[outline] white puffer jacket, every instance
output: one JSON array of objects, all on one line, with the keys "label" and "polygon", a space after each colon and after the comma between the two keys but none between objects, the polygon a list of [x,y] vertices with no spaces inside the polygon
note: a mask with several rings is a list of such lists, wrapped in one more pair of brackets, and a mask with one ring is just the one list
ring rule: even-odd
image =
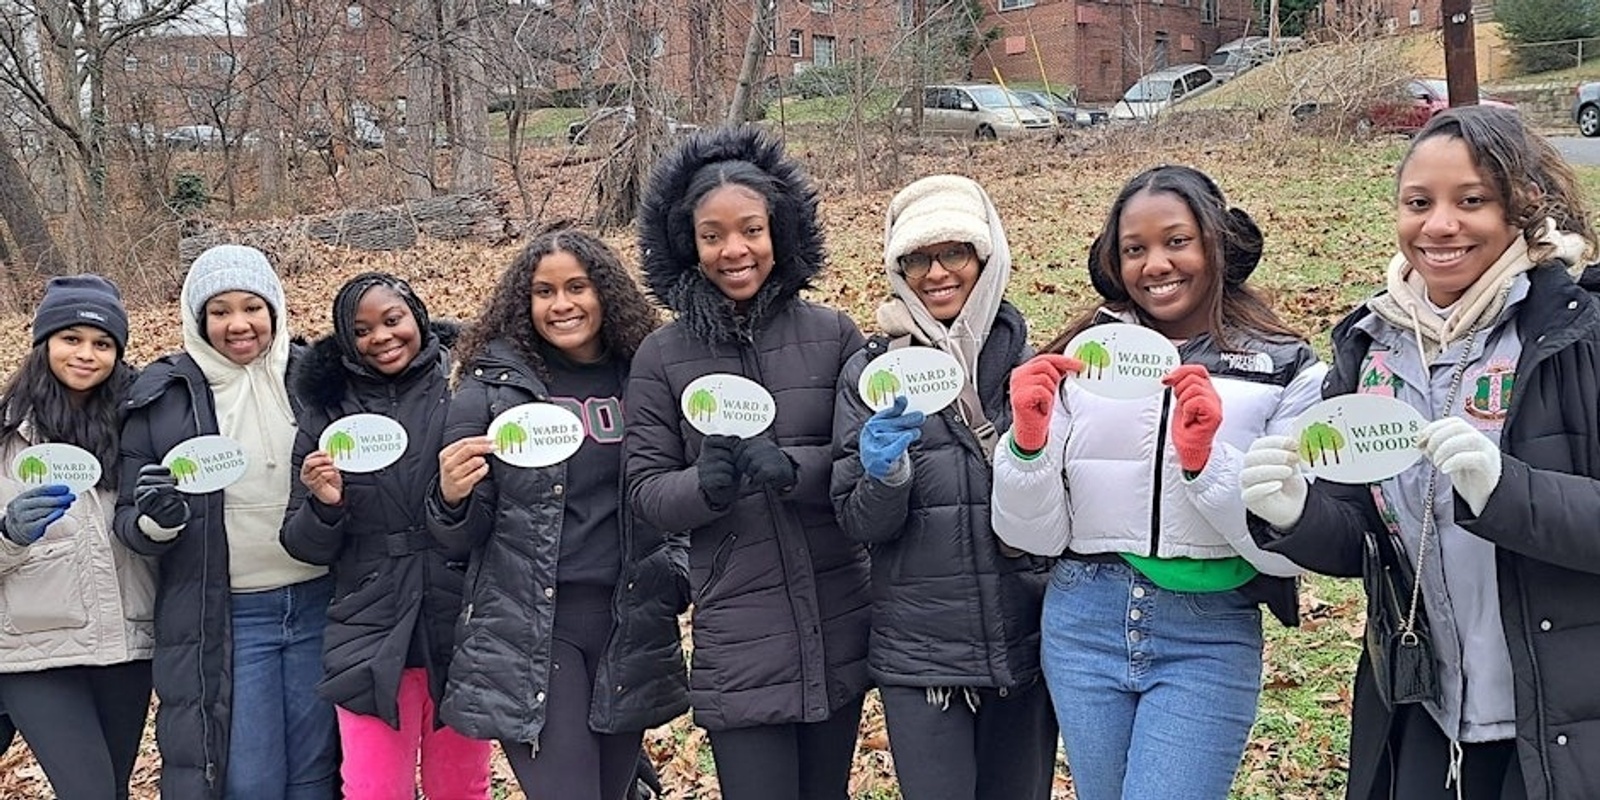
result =
[{"label": "white puffer jacket", "polygon": [[[0,535],[0,673],[31,672],[61,667],[109,665],[151,658],[153,647],[153,620],[156,573],[154,560],[130,552],[110,533],[117,495],[98,487],[81,493],[64,518],[51,525],[40,540],[25,548]],[[0,445],[0,510],[27,487],[9,477],[9,466],[20,451],[31,444],[27,425]]]}]

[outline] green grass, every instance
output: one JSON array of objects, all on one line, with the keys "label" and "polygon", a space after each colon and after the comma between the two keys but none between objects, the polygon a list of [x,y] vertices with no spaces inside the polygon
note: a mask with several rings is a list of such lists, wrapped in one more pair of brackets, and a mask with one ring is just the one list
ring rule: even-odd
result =
[{"label": "green grass", "polygon": [[[782,123],[788,125],[819,124],[834,125],[847,123],[853,118],[852,109],[855,99],[849,96],[806,98],[783,98],[771,104],[766,111],[766,121],[773,124]],[[862,104],[861,117],[869,123],[880,120],[887,114],[899,97],[900,92],[893,90],[878,90],[867,94]]]}]

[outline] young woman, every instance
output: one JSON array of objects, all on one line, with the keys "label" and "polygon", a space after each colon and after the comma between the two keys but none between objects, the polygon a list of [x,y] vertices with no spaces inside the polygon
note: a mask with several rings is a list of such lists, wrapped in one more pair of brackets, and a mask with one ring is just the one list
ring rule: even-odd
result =
[{"label": "young woman", "polygon": [[[0,702],[24,737],[59,799],[126,798],[150,699],[155,574],[153,561],[130,552],[111,535],[118,478],[119,410],[134,374],[122,359],[128,335],[128,319],[116,287],[96,275],[51,278],[32,324],[33,347],[0,393],[0,595],[6,625],[0,626]],[[97,484],[76,494],[60,483],[28,485],[11,477],[10,466],[25,447],[47,443],[69,444],[90,452],[102,466]]]},{"label": "young woman", "polygon": [[[442,720],[472,737],[498,739],[525,793],[534,800],[622,800],[632,788],[644,730],[665,723],[687,709],[687,685],[676,617],[687,605],[682,555],[662,531],[635,520],[622,501],[623,390],[636,349],[657,323],[656,313],[611,249],[592,235],[560,228],[538,236],[515,259],[457,350],[464,370],[447,418],[437,489],[430,494],[427,524],[452,557],[470,558],[466,602],[459,619],[455,654],[441,710]],[[584,421],[585,437],[577,452],[565,462],[542,468],[519,468],[498,459],[487,431],[499,413],[529,402],[559,403]]]},{"label": "young woman", "polygon": [[1361,576],[1366,538],[1397,534],[1420,579],[1422,615],[1430,629],[1439,691],[1433,699],[1387,707],[1364,656],[1355,683],[1348,798],[1588,798],[1600,793],[1593,767],[1600,755],[1600,688],[1583,667],[1600,646],[1600,556],[1594,523],[1600,507],[1600,316],[1591,295],[1568,275],[1595,253],[1596,234],[1574,175],[1545,139],[1529,131],[1514,112],[1472,106],[1438,114],[1414,139],[1397,172],[1397,253],[1386,270],[1386,289],[1350,314],[1333,332],[1334,366],[1325,390],[1330,395],[1380,391],[1412,406],[1430,422],[1417,438],[1425,458],[1399,475],[1370,487],[1304,482],[1293,438],[1263,437],[1247,453],[1243,495],[1250,510],[1272,525],[1256,532],[1267,546],[1316,571],[1339,576]]},{"label": "young woman", "polygon": [[[431,800],[488,800],[490,743],[468,738],[438,722],[435,707],[443,692],[453,644],[453,624],[462,602],[462,568],[446,560],[426,529],[423,500],[437,479],[451,364],[448,349],[458,334],[455,324],[431,321],[424,303],[404,280],[384,273],[365,273],[344,284],[333,301],[333,334],[312,345],[291,375],[291,386],[300,401],[299,432],[294,453],[296,480],[281,540],[286,552],[302,561],[331,567],[335,585],[326,636],[320,694],[335,703],[342,744],[343,796],[349,800],[412,800],[417,794],[420,756],[421,789]],[[400,423],[407,432],[406,450],[395,463],[374,473],[343,473],[318,443],[327,426],[350,414],[379,414]]]},{"label": "young woman", "polygon": [[[283,289],[266,256],[255,248],[224,244],[205,251],[191,265],[180,296],[184,350],[155,361],[131,389],[122,436],[122,470],[115,533],[134,551],[161,558],[153,666],[163,794],[183,798],[323,799],[337,794],[338,742],[332,705],[317,696],[323,635],[332,588],[326,567],[295,560],[278,541],[291,488],[295,418],[285,381],[292,355]],[[177,491],[175,477],[159,461],[175,445],[204,433],[225,435],[243,445],[247,464],[243,477],[222,490],[190,496]]]},{"label": "young woman", "polygon": [[[752,126],[699,133],[682,143],[658,163],[642,202],[639,229],[645,279],[652,292],[678,316],[642,343],[628,388],[627,480],[631,504],[641,518],[664,530],[690,532],[690,574],[695,597],[692,699],[696,722],[708,730],[723,797],[731,800],[845,799],[862,701],[867,685],[868,570],[865,549],[840,532],[829,497],[835,383],[844,363],[864,342],[847,315],[798,298],[825,264],[815,190],[778,142]],[[776,418],[763,433],[747,438],[701,435],[684,419],[679,401],[689,381],[714,373],[734,373],[764,386],[776,400]]]},{"label": "young woman", "polygon": [[[1230,207],[1212,179],[1188,166],[1160,166],[1137,175],[1121,190],[1090,253],[1090,279],[1105,301],[1011,375],[1012,428],[996,452],[993,507],[994,530],[1005,541],[1027,552],[1060,556],[1044,601],[1042,661],[1077,792],[1083,800],[1156,797],[1226,798],[1258,707],[1262,653],[1261,601],[1285,624],[1296,623],[1295,564],[1259,549],[1250,536],[1237,482],[1244,449],[1261,434],[1284,432],[1317,398],[1324,367],[1257,294],[1245,285],[1262,255],[1262,234],[1246,212]],[[1173,342],[1183,362],[1164,379],[1168,389],[1144,400],[1108,399],[1061,378],[1082,365],[1060,351],[1079,331],[1107,321],[1144,325]]]},{"label": "young woman", "polygon": [[[835,414],[833,497],[841,525],[850,537],[872,547],[873,607],[868,663],[882,699],[900,792],[906,798],[1049,800],[1058,730],[1039,668],[1039,620],[1050,560],[1001,550],[990,525],[991,455],[998,432],[1010,426],[1007,376],[1030,355],[1023,316],[1004,299],[1012,258],[998,214],[983,188],[968,178],[943,174],[915,181],[897,194],[888,208],[884,260],[893,295],[876,313],[883,332],[849,360],[839,380]],[[942,349],[964,365],[968,388],[955,403],[931,417],[905,411],[903,402],[873,414],[857,394],[858,381],[868,362],[893,347],[911,344]]]}]

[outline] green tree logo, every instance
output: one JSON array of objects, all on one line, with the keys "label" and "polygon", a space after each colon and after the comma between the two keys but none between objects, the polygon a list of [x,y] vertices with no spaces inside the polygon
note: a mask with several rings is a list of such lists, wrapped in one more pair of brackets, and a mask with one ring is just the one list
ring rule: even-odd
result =
[{"label": "green tree logo", "polygon": [[1103,378],[1105,369],[1111,365],[1111,357],[1109,352],[1100,342],[1091,340],[1081,345],[1073,356],[1083,363],[1086,371],[1086,377],[1093,378]]},{"label": "green tree logo", "polygon": [[516,422],[507,422],[496,432],[495,439],[497,450],[514,453],[521,451],[528,438],[526,430]]},{"label": "green tree logo", "polygon": [[169,468],[176,481],[181,484],[196,478],[199,472],[199,466],[191,459],[181,456],[173,460]]},{"label": "green tree logo", "polygon": [[691,418],[708,422],[716,412],[718,404],[711,392],[705,389],[700,389],[692,393],[688,402],[688,413]]},{"label": "green tree logo", "polygon": [[329,457],[336,461],[354,454],[356,448],[356,443],[353,437],[346,431],[337,431],[329,437],[328,448]]},{"label": "green tree logo", "polygon": [[882,405],[893,399],[901,388],[901,383],[895,375],[886,370],[879,370],[871,375],[867,384],[867,391],[870,404],[874,406]]},{"label": "green tree logo", "polygon": [[1328,465],[1331,452],[1332,463],[1341,463],[1339,456],[1340,451],[1345,445],[1343,436],[1333,427],[1325,423],[1317,422],[1307,427],[1301,434],[1300,449],[1301,458],[1315,467],[1319,458],[1324,466]]},{"label": "green tree logo", "polygon": [[21,461],[17,468],[17,478],[24,483],[44,484],[49,472],[49,468],[43,460],[35,456],[28,456]]}]

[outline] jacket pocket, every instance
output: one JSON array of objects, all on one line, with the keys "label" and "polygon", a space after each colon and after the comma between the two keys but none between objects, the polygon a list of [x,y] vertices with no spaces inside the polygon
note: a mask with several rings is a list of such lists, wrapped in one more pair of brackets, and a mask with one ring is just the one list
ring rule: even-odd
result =
[{"label": "jacket pocket", "polygon": [[30,554],[34,556],[0,581],[0,627],[10,634],[26,634],[55,630],[83,628],[90,621],[84,581],[88,580],[87,571],[80,569],[73,544],[67,541],[64,547]]},{"label": "jacket pocket", "polygon": [[738,533],[729,533],[719,544],[714,553],[709,571],[694,599],[697,603],[702,602],[724,572],[732,551],[738,539]]}]

